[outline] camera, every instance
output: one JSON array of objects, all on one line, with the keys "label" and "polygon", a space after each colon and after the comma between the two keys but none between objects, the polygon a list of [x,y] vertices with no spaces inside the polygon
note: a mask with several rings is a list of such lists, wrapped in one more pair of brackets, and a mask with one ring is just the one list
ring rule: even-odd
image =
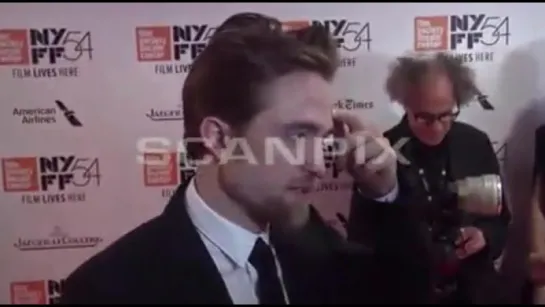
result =
[{"label": "camera", "polygon": [[456,248],[456,241],[460,235],[460,230],[462,226],[463,217],[465,213],[469,213],[484,216],[496,216],[500,214],[503,200],[503,190],[500,176],[496,174],[486,174],[481,176],[469,177],[444,184],[439,192],[434,197],[433,201],[425,202],[421,203],[428,203],[425,209],[433,243],[442,247],[442,258],[447,260],[455,257],[454,252]]},{"label": "camera", "polygon": [[447,297],[457,290],[457,280],[459,260],[456,255],[457,241],[460,235],[460,229],[462,225],[463,211],[458,207],[459,195],[451,190],[446,189],[435,196],[433,201],[428,202],[427,210],[427,224],[431,237],[431,248],[434,271],[434,290],[435,294],[438,298]]},{"label": "camera", "polygon": [[456,261],[456,241],[458,240],[462,223],[463,212],[458,206],[458,194],[447,189],[435,197],[435,201],[430,202],[428,209],[428,224],[431,235],[431,240],[433,247],[434,257],[439,265]]},{"label": "camera", "polygon": [[500,176],[496,174],[486,174],[481,176],[469,177],[444,184],[440,192],[435,195],[432,201],[427,202],[426,211],[428,224],[431,235],[433,257],[437,270],[436,290],[440,296],[446,296],[456,290],[458,270],[460,262],[456,254],[456,249],[466,242],[457,242],[460,237],[463,224],[463,218],[466,213],[488,216],[495,216],[500,215],[503,198],[503,190]]}]

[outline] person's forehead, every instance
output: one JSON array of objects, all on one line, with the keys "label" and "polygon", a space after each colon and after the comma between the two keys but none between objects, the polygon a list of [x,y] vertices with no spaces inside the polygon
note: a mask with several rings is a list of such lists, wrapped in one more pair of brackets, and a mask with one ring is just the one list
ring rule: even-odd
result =
[{"label": "person's forehead", "polygon": [[429,78],[418,85],[408,88],[408,107],[413,110],[432,112],[443,112],[451,110],[455,106],[456,102],[453,91],[452,85],[448,79],[442,76],[438,76],[434,78]]},{"label": "person's forehead", "polygon": [[318,74],[310,72],[296,72],[279,78],[267,85],[262,92],[262,101],[268,105],[268,113],[286,122],[298,121],[317,122],[323,125],[327,124],[331,124],[331,113],[334,103],[334,93],[332,84],[324,79]]}]

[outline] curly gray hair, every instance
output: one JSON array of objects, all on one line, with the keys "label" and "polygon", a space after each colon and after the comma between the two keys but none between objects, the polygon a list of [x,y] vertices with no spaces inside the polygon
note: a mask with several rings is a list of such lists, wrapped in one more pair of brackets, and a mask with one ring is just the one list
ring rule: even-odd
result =
[{"label": "curly gray hair", "polygon": [[458,105],[464,106],[470,103],[479,93],[475,83],[473,70],[463,63],[462,59],[458,57],[444,53],[438,53],[431,57],[399,57],[393,66],[386,82],[386,91],[392,101],[396,101],[402,104],[405,97],[405,93],[408,86],[418,86],[430,71],[440,71],[446,73],[453,85],[455,98]]}]

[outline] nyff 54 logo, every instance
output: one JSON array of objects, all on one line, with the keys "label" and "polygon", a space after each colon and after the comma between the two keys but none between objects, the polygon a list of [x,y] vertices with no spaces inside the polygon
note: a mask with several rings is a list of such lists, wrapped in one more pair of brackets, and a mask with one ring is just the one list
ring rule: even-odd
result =
[{"label": "nyff 54 logo", "polygon": [[338,19],[314,20],[288,20],[283,22],[283,26],[284,30],[297,29],[307,27],[313,24],[319,24],[325,27],[331,34],[337,43],[337,46],[341,52],[341,66],[346,67],[352,67],[356,66],[356,58],[355,53],[359,51],[371,51],[371,36],[370,23],[368,22],[355,21],[344,18],[336,18]]},{"label": "nyff 54 logo", "polygon": [[184,74],[189,72],[192,62],[204,49],[209,39],[215,31],[215,28],[207,24],[192,24],[190,25],[158,26],[144,26],[136,27],[136,40],[137,60],[140,62],[172,62],[168,64],[163,63],[154,65],[154,70],[156,74]]},{"label": "nyff 54 logo", "polygon": [[189,159],[185,153],[181,152],[177,153],[173,152],[171,153],[144,153],[143,173],[144,181],[144,185],[147,187],[163,187],[161,193],[163,197],[168,198],[171,196],[174,189],[177,185],[185,183],[195,174],[196,166],[194,162]]},{"label": "nyff 54 logo", "polygon": [[82,31],[65,28],[33,28],[29,29],[0,29],[0,66],[31,66],[29,67],[12,69],[12,77],[17,78],[44,78],[67,77],[78,77],[80,72],[77,63],[86,60],[92,60],[92,55],[93,49],[91,39],[91,33],[88,31]]},{"label": "nyff 54 logo", "polygon": [[86,200],[85,188],[92,186],[99,186],[101,177],[99,162],[98,158],[91,158],[79,157],[75,155],[58,155],[56,156],[28,157],[14,157],[2,159],[2,168],[3,186],[4,192],[15,193],[22,193],[21,200],[22,203],[37,203],[41,204],[48,203],[82,202]]},{"label": "nyff 54 logo", "polygon": [[423,16],[415,17],[414,24],[414,47],[415,51],[447,51],[454,52],[466,62],[490,62],[494,60],[494,53],[491,48],[499,44],[509,46],[510,26],[508,16],[492,16],[482,13],[473,14],[442,16]]}]

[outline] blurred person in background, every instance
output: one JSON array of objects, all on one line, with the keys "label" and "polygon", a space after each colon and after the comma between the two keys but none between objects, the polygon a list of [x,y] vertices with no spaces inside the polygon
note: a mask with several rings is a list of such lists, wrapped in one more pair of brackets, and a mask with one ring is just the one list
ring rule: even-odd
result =
[{"label": "blurred person in background", "polygon": [[[220,27],[192,66],[183,87],[184,132],[190,159],[210,162],[198,165],[194,176],[179,187],[168,203],[163,213],[133,230],[76,269],[66,280],[61,304],[88,303],[267,304],[387,303],[392,302],[420,303],[427,294],[427,281],[422,277],[428,263],[411,244],[420,244],[418,235],[411,241],[410,234],[416,234],[416,222],[402,204],[398,204],[395,156],[391,147],[367,138],[366,157],[376,162],[356,166],[350,152],[342,157],[364,196],[374,200],[384,208],[381,216],[403,232],[405,240],[397,245],[387,245],[371,250],[362,245],[350,244],[325,223],[310,203],[310,197],[316,183],[325,173],[323,155],[316,155],[315,144],[331,134],[335,123],[342,128],[339,135],[363,133],[367,128],[360,120],[348,114],[332,114],[334,98],[332,82],[339,63],[336,48],[328,31],[319,25],[285,33],[278,20],[260,14],[242,13],[228,18]],[[267,163],[267,140],[273,137],[291,150],[302,143],[304,159],[298,164],[277,156],[272,164]],[[388,241],[395,241],[399,236],[395,234]],[[348,143],[353,147],[364,144]],[[238,159],[229,159],[233,153]],[[188,142],[197,138],[200,142]]]},{"label": "blurred person in background", "polygon": [[545,125],[541,125],[535,132],[534,176],[533,181],[534,186],[533,191],[534,191],[531,203],[530,235],[531,239],[531,248],[529,257],[528,278],[524,288],[522,302],[528,304],[545,304],[545,216],[544,218],[545,209]]},{"label": "blurred person in background", "polygon": [[[446,199],[448,184],[456,180],[487,174],[500,174],[500,168],[492,145],[487,135],[471,125],[456,121],[462,107],[466,106],[477,94],[472,70],[458,58],[440,52],[432,56],[420,57],[402,57],[397,59],[386,82],[386,90],[392,101],[400,103],[406,112],[400,123],[383,134],[393,144],[407,141],[399,150],[400,158],[397,170],[397,178],[401,193],[406,194],[414,211],[421,212],[421,240],[425,243],[434,262],[432,289],[435,303],[480,303],[495,302],[500,279],[493,262],[500,257],[506,243],[510,213],[504,202],[500,216],[480,216],[462,212],[460,229],[454,229],[453,242],[449,246],[437,243],[433,236],[448,225],[442,222],[441,211],[449,206]],[[376,203],[367,201],[359,193],[354,193],[348,225],[348,240],[367,243],[370,247],[393,235],[385,232],[377,213]],[[453,248],[452,253],[443,253],[444,248]],[[393,226],[390,231],[397,234],[401,231]],[[452,255],[451,259],[442,257]]]}]

